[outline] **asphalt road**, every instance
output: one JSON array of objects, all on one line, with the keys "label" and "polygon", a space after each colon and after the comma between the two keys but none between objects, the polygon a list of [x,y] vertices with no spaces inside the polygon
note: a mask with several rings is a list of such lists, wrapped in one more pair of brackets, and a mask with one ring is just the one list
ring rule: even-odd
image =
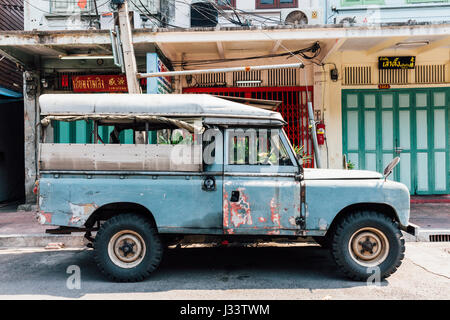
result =
[{"label": "asphalt road", "polygon": [[[407,246],[406,257],[396,273],[378,286],[368,286],[364,283],[347,280],[337,271],[329,254],[326,250],[314,245],[304,246],[241,248],[185,248],[168,250],[160,267],[149,279],[140,283],[111,283],[100,274],[94,263],[91,250],[64,250],[52,251],[40,249],[0,250],[0,299],[60,299],[71,298],[94,299],[241,299],[328,299],[450,299],[450,243],[416,243],[408,242]],[[67,287],[67,279],[72,275],[67,273],[68,266],[79,266],[80,274],[80,289]]]}]

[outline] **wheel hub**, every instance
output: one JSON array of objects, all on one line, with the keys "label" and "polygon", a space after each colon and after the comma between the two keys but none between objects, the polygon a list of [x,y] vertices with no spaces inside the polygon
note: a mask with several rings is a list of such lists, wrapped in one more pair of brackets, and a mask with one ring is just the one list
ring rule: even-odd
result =
[{"label": "wheel hub", "polygon": [[382,263],[386,258],[389,252],[389,244],[387,239],[383,232],[374,228],[361,228],[352,235],[349,242],[349,249],[352,259],[359,264],[365,266],[376,266]]},{"label": "wheel hub", "polygon": [[129,230],[124,230],[115,234],[110,240],[108,246],[108,253],[110,258],[113,263],[120,267],[125,268],[131,268],[136,266],[142,261],[144,257],[146,252],[146,248],[145,243],[142,237],[137,233],[133,231]]},{"label": "wheel hub", "polygon": [[133,254],[134,252],[133,248],[135,245],[135,243],[129,243],[125,241],[124,241],[123,245],[120,247],[119,248],[123,253],[125,257],[130,253]]},{"label": "wheel hub", "polygon": [[373,249],[376,245],[378,243],[374,242],[371,242],[369,237],[368,236],[364,242],[359,242],[359,243],[362,247],[362,253],[366,252],[366,251],[372,254],[373,254]]}]

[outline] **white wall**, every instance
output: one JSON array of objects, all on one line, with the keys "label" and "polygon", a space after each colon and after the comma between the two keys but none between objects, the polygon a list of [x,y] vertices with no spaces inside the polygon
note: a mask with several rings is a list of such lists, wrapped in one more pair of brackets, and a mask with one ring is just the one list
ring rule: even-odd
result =
[{"label": "white wall", "polygon": [[[75,0],[55,0],[62,4],[68,5],[58,10],[52,4],[52,0],[33,0],[24,2],[24,30],[28,31],[35,30],[86,30],[89,26],[89,19],[94,19],[96,12],[92,1],[88,1],[89,6],[83,10],[78,7]],[[97,0],[97,7],[99,15],[102,16],[103,14],[112,13],[113,11],[106,0]],[[135,12],[135,28],[142,28],[142,22],[139,16],[142,12],[147,13],[144,9],[138,10],[130,3],[129,10]],[[159,11],[159,0],[141,0],[147,7],[151,13]],[[99,17],[104,22],[112,22],[112,16]],[[154,24],[149,21],[144,26],[151,28]],[[135,4],[138,1],[134,0]]]},{"label": "white wall", "polygon": [[[416,3],[410,3],[406,0],[388,0],[380,1],[381,5],[361,5],[357,4],[353,5],[347,5],[341,0],[328,0],[328,23],[340,23],[345,18],[355,18],[357,24],[392,23],[401,22],[405,23],[412,19],[418,23],[423,22],[432,22],[436,23],[450,20],[450,2],[445,0],[443,1]],[[338,11],[330,10],[334,6]]]}]

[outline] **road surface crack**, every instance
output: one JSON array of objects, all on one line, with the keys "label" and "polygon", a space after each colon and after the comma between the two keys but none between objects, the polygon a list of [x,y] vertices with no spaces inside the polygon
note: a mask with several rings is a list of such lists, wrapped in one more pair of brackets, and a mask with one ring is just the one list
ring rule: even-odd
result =
[{"label": "road surface crack", "polygon": [[427,272],[437,276],[446,278],[446,279],[450,280],[450,277],[449,277],[445,275],[433,272],[429,270],[421,265],[416,263],[410,259],[408,257],[407,260],[408,260],[415,265],[421,268]]}]

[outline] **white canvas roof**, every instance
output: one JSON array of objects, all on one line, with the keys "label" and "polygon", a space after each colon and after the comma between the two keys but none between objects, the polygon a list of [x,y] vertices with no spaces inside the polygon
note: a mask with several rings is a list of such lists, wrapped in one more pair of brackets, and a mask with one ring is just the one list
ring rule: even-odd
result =
[{"label": "white canvas roof", "polygon": [[224,118],[269,120],[276,123],[284,123],[282,116],[277,112],[262,109],[204,94],[168,94],[164,95],[160,94],[43,94],[39,99],[41,115],[72,115],[95,114],[140,114],[170,117],[191,117]]}]

